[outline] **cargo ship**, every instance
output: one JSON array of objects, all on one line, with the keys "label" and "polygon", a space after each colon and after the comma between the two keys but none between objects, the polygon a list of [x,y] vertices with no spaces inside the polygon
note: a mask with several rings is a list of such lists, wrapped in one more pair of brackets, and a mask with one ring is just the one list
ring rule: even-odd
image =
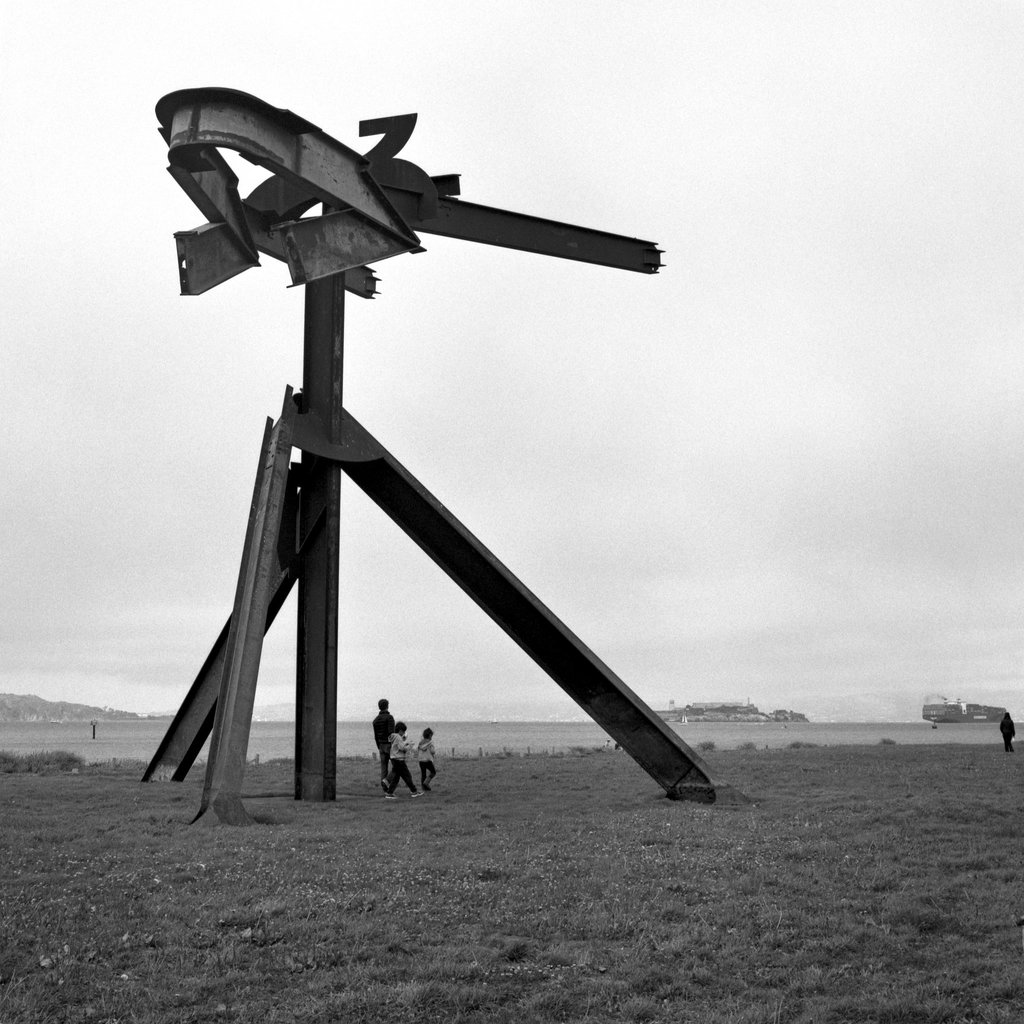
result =
[{"label": "cargo ship", "polygon": [[928,703],[923,706],[922,718],[935,724],[951,724],[997,722],[1001,720],[1007,708],[965,702],[961,700],[952,701],[942,698],[940,703]]}]

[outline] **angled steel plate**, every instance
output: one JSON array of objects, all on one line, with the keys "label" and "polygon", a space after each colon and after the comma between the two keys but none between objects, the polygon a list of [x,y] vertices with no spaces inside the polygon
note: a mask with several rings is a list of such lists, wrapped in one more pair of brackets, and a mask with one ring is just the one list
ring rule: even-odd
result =
[{"label": "angled steel plate", "polygon": [[293,285],[300,285],[409,251],[409,247],[403,242],[396,241],[392,235],[348,210],[343,210],[274,226],[274,233],[281,238]]},{"label": "angled steel plate", "polygon": [[179,91],[163,97],[157,105],[157,115],[168,147],[170,164],[197,176],[213,169],[210,149],[226,148],[238,151],[247,159],[309,191],[316,198],[334,208],[351,208],[355,214],[379,226],[412,249],[420,243],[370,174],[367,159],[290,112],[273,107],[253,96],[232,90],[217,88]]},{"label": "angled steel plate", "polygon": [[258,264],[259,260],[239,247],[237,236],[226,223],[208,223],[190,231],[178,232],[174,235],[178,259],[180,289],[182,295],[198,295]]}]

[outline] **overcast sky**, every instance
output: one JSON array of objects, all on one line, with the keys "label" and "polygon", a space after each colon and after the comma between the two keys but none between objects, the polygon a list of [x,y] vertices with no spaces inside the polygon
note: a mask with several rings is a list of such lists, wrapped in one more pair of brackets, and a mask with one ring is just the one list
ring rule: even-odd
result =
[{"label": "overcast sky", "polygon": [[[1024,332],[1024,4],[1017,2],[689,2],[215,3],[47,2],[2,7],[2,369],[6,430],[2,453],[0,690],[148,712],[176,709],[231,608],[263,422],[279,412],[285,385],[301,385],[302,293],[274,259],[197,298],[179,296],[173,235],[204,220],[170,177],[153,107],[166,92],[225,85],[290,109],[357,150],[359,120],[416,111],[420,121],[402,155],[432,174],[461,173],[463,199],[657,241],[666,267],[653,277],[423,235],[427,252],[381,263],[379,298],[347,303],[345,405],[564,622],[651,705],[737,698],[825,717],[917,717],[926,694],[996,701],[1022,711]],[[426,717],[578,716],[577,707],[348,481],[344,481],[339,716],[365,718],[385,693],[402,713]],[[294,610],[291,602],[266,639],[257,704],[294,699]],[[262,176],[235,158],[245,192]]]}]

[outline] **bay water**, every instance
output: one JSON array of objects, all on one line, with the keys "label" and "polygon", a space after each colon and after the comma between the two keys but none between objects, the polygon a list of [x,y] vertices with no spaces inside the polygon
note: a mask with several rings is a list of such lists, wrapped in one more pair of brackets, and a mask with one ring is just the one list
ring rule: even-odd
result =
[{"label": "bay water", "polygon": [[[711,723],[667,723],[694,750],[703,742],[712,742],[718,750],[734,749],[752,742],[758,749],[786,747],[798,742],[829,745],[875,745],[890,740],[898,744],[966,744],[1002,746],[997,723],[942,725],[935,728],[923,722],[759,723],[729,722]],[[118,760],[150,761],[170,724],[170,719],[98,721],[94,733],[90,722],[0,722],[0,749],[18,754],[61,750],[81,756],[91,763]],[[417,739],[428,723],[435,731],[434,740],[439,756],[469,757],[505,753],[563,754],[575,747],[590,748],[610,746],[614,743],[603,729],[593,722],[513,721],[498,722],[476,721],[410,723],[409,735]],[[294,757],[294,721],[253,721],[250,733],[248,757],[266,760]],[[337,725],[337,753],[339,757],[375,757],[370,721],[343,721]],[[205,747],[199,760],[206,759]]]}]

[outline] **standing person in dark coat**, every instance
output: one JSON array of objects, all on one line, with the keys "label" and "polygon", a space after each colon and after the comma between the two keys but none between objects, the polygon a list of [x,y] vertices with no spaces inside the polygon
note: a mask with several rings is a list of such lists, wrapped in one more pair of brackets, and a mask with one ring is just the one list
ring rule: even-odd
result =
[{"label": "standing person in dark coat", "polygon": [[1012,741],[1015,735],[1015,725],[1008,710],[1000,722],[999,727],[1004,743],[1004,748],[1005,752],[1013,752],[1013,748]]},{"label": "standing person in dark coat", "polygon": [[379,753],[380,761],[380,776],[381,786],[386,792],[388,787],[389,761],[390,757],[391,737],[395,730],[395,721],[389,710],[389,701],[381,698],[378,702],[378,714],[373,720],[374,741]]}]

